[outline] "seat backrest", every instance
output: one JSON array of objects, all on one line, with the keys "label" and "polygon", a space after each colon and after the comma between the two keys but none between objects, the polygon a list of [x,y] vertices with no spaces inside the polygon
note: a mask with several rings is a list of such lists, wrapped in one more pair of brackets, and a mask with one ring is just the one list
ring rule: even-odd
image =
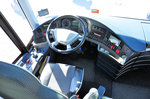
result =
[{"label": "seat backrest", "polygon": [[11,64],[10,64],[3,62],[0,61],[0,96],[4,98],[15,99],[69,99],[66,96],[61,93],[60,93],[49,88],[41,84],[39,80],[31,73],[24,69],[18,66]]}]

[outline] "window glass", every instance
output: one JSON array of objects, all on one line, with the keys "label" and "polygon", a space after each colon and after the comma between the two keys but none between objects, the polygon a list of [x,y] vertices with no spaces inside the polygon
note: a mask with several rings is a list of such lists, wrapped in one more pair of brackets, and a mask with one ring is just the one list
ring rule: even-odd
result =
[{"label": "window glass", "polygon": [[40,23],[42,23],[44,19],[42,18],[49,18],[47,14],[45,17],[42,17],[38,16],[38,11],[41,11],[39,10],[48,8],[49,14],[51,16],[55,16],[65,14],[74,14],[84,16],[88,16],[89,13],[91,13],[91,9],[95,9],[99,10],[99,14],[94,14],[97,15],[101,15],[114,16],[127,17],[134,18],[145,19],[149,19],[150,21],[150,0],[29,0],[31,6],[33,10],[35,15],[36,15],[39,22]]},{"label": "window glass", "polygon": [[19,50],[14,44],[11,40],[6,34],[0,26],[0,61],[9,62],[7,63],[11,63],[20,55],[18,54],[22,54],[21,53]]},{"label": "window glass", "polygon": [[26,46],[30,40],[32,36],[33,35],[32,30],[29,24],[22,11],[17,2],[17,0],[2,0],[4,1],[0,3],[0,7],[1,11],[12,27],[21,39]]}]

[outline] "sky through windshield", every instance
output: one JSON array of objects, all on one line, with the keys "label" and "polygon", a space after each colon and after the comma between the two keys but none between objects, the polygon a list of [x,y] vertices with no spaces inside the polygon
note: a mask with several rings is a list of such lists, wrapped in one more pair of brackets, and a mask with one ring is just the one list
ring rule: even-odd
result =
[{"label": "sky through windshield", "polygon": [[118,16],[125,17],[129,17],[134,18],[147,19],[147,16],[150,12],[150,8],[149,3],[150,5],[150,0],[29,0],[29,1],[34,12],[34,13],[38,19],[39,20],[43,18],[39,17],[38,16],[38,12],[39,10],[47,8],[49,11],[49,15],[52,16],[60,15],[65,14],[73,14],[82,15],[86,15],[89,13],[91,13],[91,9],[98,9],[100,15]]}]

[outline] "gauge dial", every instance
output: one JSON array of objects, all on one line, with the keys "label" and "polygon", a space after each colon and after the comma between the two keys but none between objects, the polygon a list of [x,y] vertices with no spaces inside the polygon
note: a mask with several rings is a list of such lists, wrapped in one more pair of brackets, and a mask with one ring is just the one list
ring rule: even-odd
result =
[{"label": "gauge dial", "polygon": [[65,28],[69,28],[71,25],[71,21],[70,20],[65,18],[65,19],[62,20],[62,27]]}]

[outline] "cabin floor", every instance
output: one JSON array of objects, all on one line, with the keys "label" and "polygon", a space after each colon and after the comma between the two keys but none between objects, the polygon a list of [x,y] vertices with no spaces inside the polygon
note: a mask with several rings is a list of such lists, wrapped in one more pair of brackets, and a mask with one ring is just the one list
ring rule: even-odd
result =
[{"label": "cabin floor", "polygon": [[115,80],[110,77],[98,67],[96,66],[97,52],[97,47],[92,45],[92,46],[88,44],[84,44],[82,48],[83,48],[83,52],[80,52],[80,54],[76,52],[74,53],[64,55],[53,52],[52,53],[54,54],[51,54],[51,58],[50,62],[55,62],[69,64],[84,68],[84,80],[81,88],[79,92],[78,93],[81,99],[87,94],[91,87],[92,88],[97,88],[101,85],[105,87],[106,89],[106,91],[104,95],[107,96],[111,97],[115,99],[149,99],[150,97],[150,69],[147,69],[132,71],[126,73],[122,76]]}]

